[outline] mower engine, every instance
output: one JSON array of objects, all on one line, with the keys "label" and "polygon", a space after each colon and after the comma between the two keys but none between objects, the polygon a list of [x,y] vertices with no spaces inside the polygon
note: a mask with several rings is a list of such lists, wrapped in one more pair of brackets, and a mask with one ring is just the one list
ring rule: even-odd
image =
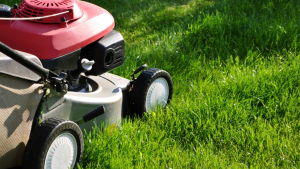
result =
[{"label": "mower engine", "polygon": [[[15,49],[35,55],[41,60],[43,67],[52,71],[58,74],[65,71],[69,85],[69,90],[76,91],[81,91],[83,87],[87,87],[86,80],[80,80],[81,73],[85,73],[88,75],[99,75],[109,71],[121,65],[124,60],[124,48],[125,44],[122,35],[118,32],[113,30],[114,24],[114,20],[110,13],[100,7],[83,1],[71,0],[25,0],[18,6],[14,6],[13,9],[5,5],[0,5],[0,18],[4,17],[19,18],[15,20],[10,20],[0,21],[1,27],[0,26],[1,34],[0,41]],[[26,19],[33,18],[26,22],[22,18]]]}]

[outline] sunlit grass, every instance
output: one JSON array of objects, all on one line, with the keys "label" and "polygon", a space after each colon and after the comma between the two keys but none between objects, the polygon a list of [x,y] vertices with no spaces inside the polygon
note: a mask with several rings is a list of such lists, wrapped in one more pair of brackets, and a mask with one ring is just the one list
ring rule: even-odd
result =
[{"label": "sunlit grass", "polygon": [[296,1],[263,1],[255,2],[243,0],[207,1],[135,1],[93,2],[105,8],[115,16],[116,22],[116,29],[123,34],[127,44],[126,53],[126,60],[123,66],[112,72],[128,78],[133,68],[145,63],[151,66],[167,70],[172,76],[175,87],[173,101],[167,109],[157,111],[140,119],[131,120],[125,119],[122,127],[111,133],[103,133],[97,132],[87,137],[87,152],[82,164],[84,168],[193,168],[212,168],[219,167],[248,168],[281,167],[290,168],[299,166],[299,78],[300,62],[299,48],[300,20],[298,19],[300,3]]}]

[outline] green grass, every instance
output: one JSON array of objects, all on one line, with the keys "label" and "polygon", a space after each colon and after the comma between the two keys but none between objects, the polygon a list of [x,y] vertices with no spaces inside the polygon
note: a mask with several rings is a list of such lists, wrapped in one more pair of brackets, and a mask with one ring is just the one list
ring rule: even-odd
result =
[{"label": "green grass", "polygon": [[[300,168],[300,139],[299,135],[300,125],[300,93],[299,89],[300,77],[300,18],[300,0],[266,0],[262,1],[246,0],[135,0],[128,1],[120,0],[107,1],[101,0],[89,0],[89,2],[99,5],[111,12],[115,18],[117,31],[121,32],[126,41],[126,59],[123,66],[112,71],[116,74],[128,78],[134,69],[144,63],[167,71],[172,75],[174,86],[174,93],[172,103],[165,109],[160,109],[142,118],[132,119],[128,118],[124,119],[122,126],[112,131],[108,130],[103,131],[97,128],[91,133],[87,134],[85,140],[85,153],[80,168],[261,168]],[[8,0],[11,6],[16,0]]]},{"label": "green grass", "polygon": [[123,127],[112,132],[97,132],[90,134],[87,138],[85,157],[82,164],[82,168],[217,168],[263,168],[267,167],[288,168],[299,167],[299,126],[299,72],[300,68],[299,41],[300,30],[299,25],[300,1],[259,1],[235,0],[213,1],[162,1],[149,0],[145,1],[108,1],[104,2],[90,1],[110,10],[116,20],[116,29],[124,35],[127,43],[126,60],[123,66],[113,72],[128,78],[133,68],[147,62],[151,66],[167,70],[172,76],[175,88],[174,99],[167,109],[158,111],[135,121],[126,118]]}]

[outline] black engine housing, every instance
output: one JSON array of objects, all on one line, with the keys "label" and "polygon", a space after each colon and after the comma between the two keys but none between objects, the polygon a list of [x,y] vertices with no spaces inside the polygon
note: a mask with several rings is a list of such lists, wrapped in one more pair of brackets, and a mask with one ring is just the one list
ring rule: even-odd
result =
[{"label": "black engine housing", "polygon": [[89,60],[94,60],[95,62],[91,70],[85,73],[87,75],[99,75],[109,71],[119,66],[124,62],[125,44],[124,40],[122,36],[118,31],[112,30],[111,32],[106,35],[98,41],[94,42],[83,48],[82,48],[80,56]]}]

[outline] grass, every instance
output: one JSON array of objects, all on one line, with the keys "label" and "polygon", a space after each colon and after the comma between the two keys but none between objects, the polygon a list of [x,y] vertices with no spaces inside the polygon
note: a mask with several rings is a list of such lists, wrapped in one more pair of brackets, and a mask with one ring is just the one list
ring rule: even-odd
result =
[{"label": "grass", "polygon": [[[101,0],[89,0],[89,2],[99,5],[111,12],[115,18],[117,31],[121,32],[126,41],[126,58],[124,65],[111,72],[129,78],[134,69],[146,62],[149,66],[164,69],[171,74],[174,84],[174,93],[172,103],[165,109],[160,109],[141,118],[125,118],[120,128],[103,131],[96,127],[92,133],[86,134],[85,143],[85,152],[80,168],[300,168],[300,139],[299,135],[300,125],[300,97],[299,85],[300,71],[300,18],[300,0],[267,0],[263,1],[243,0],[135,0],[128,1],[120,0],[107,1]],[[7,0],[8,4],[13,5],[16,0]]]}]

